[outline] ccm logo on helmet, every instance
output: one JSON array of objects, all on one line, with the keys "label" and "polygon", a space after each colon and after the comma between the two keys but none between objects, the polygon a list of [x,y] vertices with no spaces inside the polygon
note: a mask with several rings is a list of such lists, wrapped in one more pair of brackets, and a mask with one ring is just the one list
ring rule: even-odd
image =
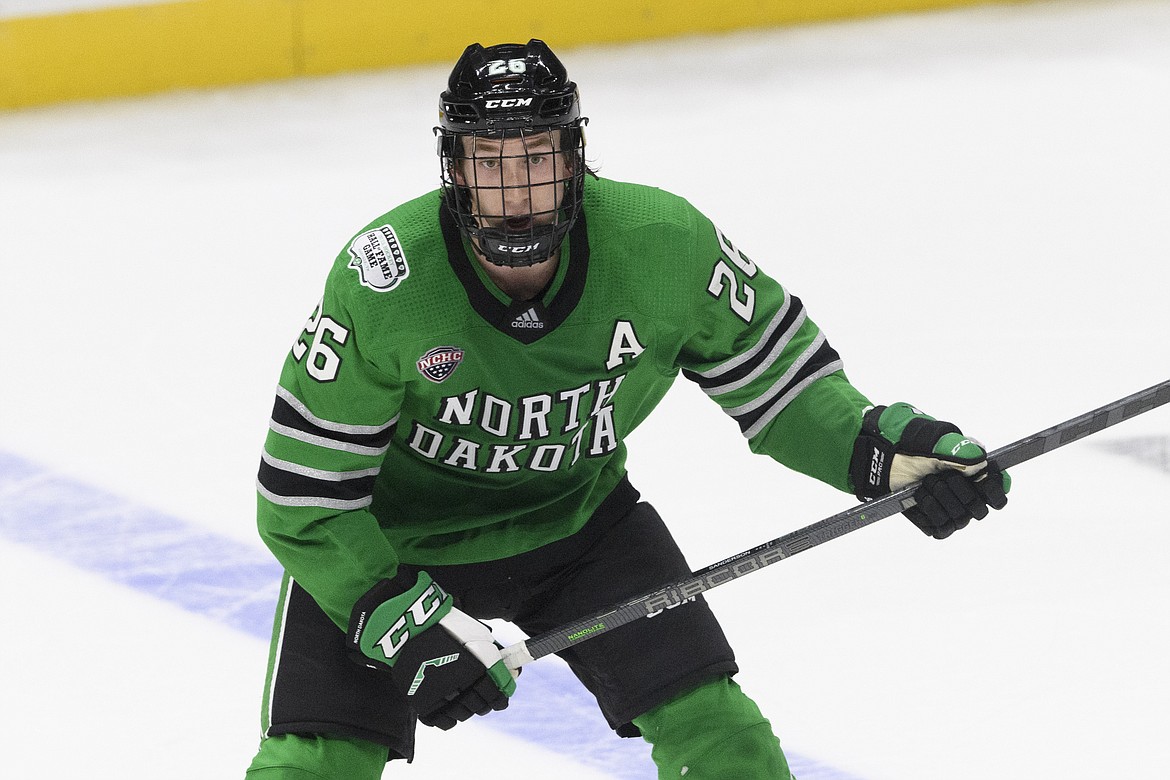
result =
[{"label": "ccm logo on helmet", "polygon": [[498,108],[507,108],[528,106],[532,105],[533,98],[530,97],[526,98],[494,99],[485,101],[485,107],[489,109]]}]

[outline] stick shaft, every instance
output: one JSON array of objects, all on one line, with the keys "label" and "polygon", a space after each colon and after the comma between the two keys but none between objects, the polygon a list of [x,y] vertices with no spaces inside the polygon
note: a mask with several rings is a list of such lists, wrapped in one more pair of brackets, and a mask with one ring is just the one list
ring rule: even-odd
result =
[{"label": "stick shaft", "polygon": [[[503,656],[509,668],[515,668],[637,620],[676,606],[701,593],[756,571],[791,556],[913,507],[917,485],[911,485],[872,501],[867,502],[698,570],[690,576],[611,608],[570,623],[504,649]],[[1170,402],[1170,379],[1144,390],[1019,440],[989,453],[989,459],[1004,470]]]}]

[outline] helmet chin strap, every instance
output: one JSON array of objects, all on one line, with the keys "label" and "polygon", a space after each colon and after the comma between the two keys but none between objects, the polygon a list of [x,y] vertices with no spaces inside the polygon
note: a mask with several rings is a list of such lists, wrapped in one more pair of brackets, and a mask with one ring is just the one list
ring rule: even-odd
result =
[{"label": "helmet chin strap", "polygon": [[492,229],[481,229],[475,232],[476,247],[479,252],[488,262],[501,267],[525,267],[545,262],[555,255],[561,240],[555,225],[531,230],[520,236],[509,236],[506,232]]}]

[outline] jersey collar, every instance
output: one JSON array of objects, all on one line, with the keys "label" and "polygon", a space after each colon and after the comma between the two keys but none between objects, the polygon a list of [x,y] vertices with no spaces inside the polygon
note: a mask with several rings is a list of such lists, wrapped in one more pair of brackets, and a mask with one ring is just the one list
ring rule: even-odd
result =
[{"label": "jersey collar", "polygon": [[547,305],[538,300],[502,302],[487,289],[468,256],[458,226],[445,205],[439,204],[439,221],[445,243],[449,263],[465,290],[472,308],[487,322],[498,330],[524,344],[533,343],[559,326],[575,310],[584,292],[590,256],[585,214],[580,213],[567,238],[571,250],[566,258],[568,264],[563,281]]}]

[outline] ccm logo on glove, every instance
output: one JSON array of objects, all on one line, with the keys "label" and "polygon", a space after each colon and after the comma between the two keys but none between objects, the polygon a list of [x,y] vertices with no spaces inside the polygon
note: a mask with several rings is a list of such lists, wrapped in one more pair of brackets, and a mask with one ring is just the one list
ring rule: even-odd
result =
[{"label": "ccm logo on glove", "polygon": [[[387,660],[392,660],[411,636],[411,629],[418,630],[427,625],[429,620],[436,615],[448,597],[446,593],[433,581],[422,594],[376,643],[382,650]],[[356,639],[360,642],[360,633]]]},{"label": "ccm logo on glove", "polygon": [[516,688],[516,673],[506,667],[489,627],[454,606],[454,599],[425,572],[402,572],[392,579],[381,580],[357,602],[351,615],[347,641],[353,656],[369,668],[386,670],[423,724],[448,729],[476,714],[481,715],[506,708]]},{"label": "ccm logo on glove", "polygon": [[850,475],[857,497],[865,500],[879,497],[916,483],[920,485],[914,496],[916,505],[903,513],[926,534],[941,539],[966,526],[971,519],[981,519],[988,514],[988,508],[1001,509],[1006,505],[1011,478],[988,461],[985,449],[975,440],[965,435],[954,424],[937,420],[904,403],[873,407],[864,412],[861,430],[856,440],[850,467]]}]

